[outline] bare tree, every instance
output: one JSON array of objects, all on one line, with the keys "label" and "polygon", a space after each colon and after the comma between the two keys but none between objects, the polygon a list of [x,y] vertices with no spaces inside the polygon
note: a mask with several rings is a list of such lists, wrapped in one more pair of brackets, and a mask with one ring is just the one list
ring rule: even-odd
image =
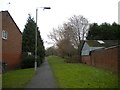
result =
[{"label": "bare tree", "polygon": [[70,30],[73,30],[71,35],[71,39],[76,47],[78,48],[78,50],[80,57],[80,62],[82,62],[81,57],[81,52],[84,41],[86,39],[89,28],[89,24],[87,19],[80,15],[78,16],[74,15],[74,16],[70,18],[68,24],[67,22],[67,27],[71,27],[72,29]]},{"label": "bare tree", "polygon": [[72,50],[69,50],[73,47],[77,49],[78,49],[79,54],[80,58],[80,62],[82,62],[81,57],[81,50],[84,42],[82,41],[86,39],[89,28],[88,20],[82,16],[79,15],[79,16],[74,15],[73,17],[69,18],[69,22],[63,24],[63,26],[59,27],[57,28],[59,29],[53,29],[53,32],[48,35],[50,39],[51,38],[54,42],[55,41],[60,50],[62,50],[62,54],[64,52],[65,55],[65,52],[72,52]]},{"label": "bare tree", "polygon": [[53,28],[53,30],[54,31],[50,32],[51,33],[47,36],[56,43],[59,41],[64,39],[63,32],[63,28],[60,26],[59,25],[58,29]]}]

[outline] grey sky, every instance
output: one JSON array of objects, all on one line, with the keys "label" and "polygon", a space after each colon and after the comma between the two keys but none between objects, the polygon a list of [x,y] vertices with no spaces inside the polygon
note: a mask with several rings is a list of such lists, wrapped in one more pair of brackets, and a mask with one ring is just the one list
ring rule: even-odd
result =
[{"label": "grey sky", "polygon": [[[35,18],[35,9],[38,7],[50,6],[53,9],[49,10],[45,10],[39,9],[38,16],[38,26],[40,30],[41,34],[42,37],[44,41],[52,42],[48,39],[47,34],[49,34],[50,30],[51,32],[53,28],[57,28],[58,26],[63,24],[65,22],[73,15],[82,15],[89,20],[89,23],[91,23],[95,22],[99,24],[103,23],[104,22],[112,23],[114,22],[118,23],[118,1],[120,0],[0,0],[0,11],[4,10],[8,10],[13,18],[20,29],[22,32],[24,28],[24,26],[26,23],[27,17],[28,19],[28,14],[32,14],[30,15]],[[48,47],[52,45],[45,44],[46,47]],[[9,7],[9,2],[11,3]]]}]

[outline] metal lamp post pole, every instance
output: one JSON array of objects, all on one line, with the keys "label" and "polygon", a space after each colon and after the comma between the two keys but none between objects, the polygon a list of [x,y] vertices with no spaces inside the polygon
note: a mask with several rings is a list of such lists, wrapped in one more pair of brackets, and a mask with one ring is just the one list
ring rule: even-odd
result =
[{"label": "metal lamp post pole", "polygon": [[34,64],[35,68],[35,72],[37,69],[37,17],[38,9],[36,7],[36,24],[35,37],[35,66]]},{"label": "metal lamp post pole", "polygon": [[[38,9],[37,7],[36,10],[36,24],[35,37],[35,63],[34,68],[36,72],[37,69],[37,19],[38,13]],[[39,7],[39,8],[43,8],[43,10],[46,9],[52,9],[49,7]]]}]

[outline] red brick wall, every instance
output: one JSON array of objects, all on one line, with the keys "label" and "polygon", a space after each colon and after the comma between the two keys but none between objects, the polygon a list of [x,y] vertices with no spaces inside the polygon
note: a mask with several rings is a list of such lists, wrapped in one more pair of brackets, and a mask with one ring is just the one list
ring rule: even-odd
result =
[{"label": "red brick wall", "polygon": [[11,20],[12,17],[7,13],[9,12],[3,12],[2,15],[2,30],[4,30],[8,32],[8,36],[7,40],[2,40],[2,59],[3,61],[8,63],[8,69],[14,69],[19,66],[20,62],[21,51],[22,45],[22,34],[19,30],[19,29],[14,22],[12,18]]},{"label": "red brick wall", "polygon": [[85,64],[91,65],[91,63],[90,56],[82,56],[82,62]]},{"label": "red brick wall", "polygon": [[94,66],[101,67],[115,71],[119,70],[118,69],[118,47],[114,47],[114,48],[105,49],[97,50],[93,52],[92,51],[91,57],[92,65]]},{"label": "red brick wall", "polygon": [[[105,68],[113,71],[118,71],[118,67],[119,69],[118,64],[118,59],[119,55],[118,57],[119,52],[118,54],[118,48],[120,48],[120,47],[114,47],[112,48],[104,49],[93,51],[91,54],[91,56],[82,56],[82,62],[88,64],[89,65],[93,65],[93,66]],[[120,66],[120,61],[119,64]]]},{"label": "red brick wall", "polygon": [[9,53],[11,52],[3,52],[3,61],[7,62],[8,66],[7,68],[10,70],[18,68],[20,64],[20,59],[21,53],[16,52],[12,53],[13,52]]}]

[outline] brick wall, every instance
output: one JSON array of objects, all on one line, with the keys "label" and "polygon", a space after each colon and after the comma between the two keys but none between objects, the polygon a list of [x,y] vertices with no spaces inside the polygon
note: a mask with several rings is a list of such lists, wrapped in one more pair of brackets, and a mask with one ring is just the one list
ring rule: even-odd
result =
[{"label": "brick wall", "polygon": [[118,56],[119,52],[118,54],[118,48],[120,48],[120,47],[114,47],[112,48],[102,49],[94,51],[90,54],[92,55],[88,57],[89,56],[84,56],[82,57],[83,63],[86,62],[86,64],[90,65],[90,64],[97,67],[100,67],[114,71],[118,71]]},{"label": "brick wall", "polygon": [[8,65],[8,69],[14,69],[20,65],[21,47],[22,49],[22,34],[16,24],[13,20],[9,13],[7,11],[5,12],[6,11],[2,12],[2,30],[4,30],[8,32],[8,37],[5,41],[3,38],[2,43],[2,61],[6,62]]},{"label": "brick wall", "polygon": [[92,65],[94,66],[101,67],[112,70],[117,71],[118,67],[118,47],[114,47],[114,48],[103,49],[94,51],[93,53],[92,51],[91,57]]},{"label": "brick wall", "polygon": [[91,65],[91,61],[90,56],[82,56],[82,62],[85,64]]}]

